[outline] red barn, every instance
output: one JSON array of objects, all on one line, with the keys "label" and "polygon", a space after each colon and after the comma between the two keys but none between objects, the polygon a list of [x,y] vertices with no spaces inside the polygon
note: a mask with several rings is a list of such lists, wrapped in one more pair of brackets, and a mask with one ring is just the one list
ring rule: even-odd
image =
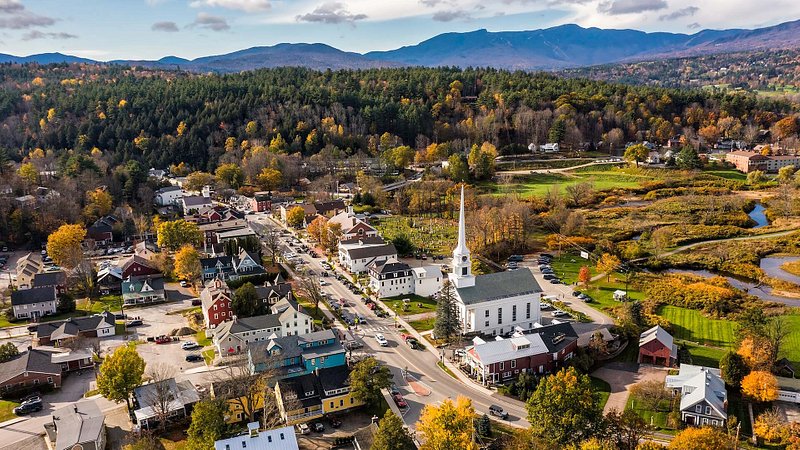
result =
[{"label": "red barn", "polygon": [[658,325],[640,334],[638,363],[646,363],[668,367],[674,365],[678,358],[677,345],[674,344],[672,336],[665,330]]},{"label": "red barn", "polygon": [[124,262],[121,268],[122,279],[127,279],[132,276],[134,277],[145,276],[152,276],[161,275],[160,270],[156,267],[154,263],[143,257],[136,254],[134,254]]}]

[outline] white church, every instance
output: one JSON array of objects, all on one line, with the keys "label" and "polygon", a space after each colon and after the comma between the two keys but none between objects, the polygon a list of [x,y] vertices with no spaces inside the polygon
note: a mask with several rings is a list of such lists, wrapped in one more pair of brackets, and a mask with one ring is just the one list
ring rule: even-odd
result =
[{"label": "white church", "polygon": [[516,270],[476,276],[472,274],[472,264],[470,252],[466,245],[464,201],[464,190],[462,186],[457,247],[453,251],[452,271],[448,275],[450,281],[453,285],[461,319],[463,333],[480,333],[488,335],[501,335],[512,332],[518,327],[526,330],[534,327],[541,320],[540,302],[542,290],[529,269],[522,267]]}]

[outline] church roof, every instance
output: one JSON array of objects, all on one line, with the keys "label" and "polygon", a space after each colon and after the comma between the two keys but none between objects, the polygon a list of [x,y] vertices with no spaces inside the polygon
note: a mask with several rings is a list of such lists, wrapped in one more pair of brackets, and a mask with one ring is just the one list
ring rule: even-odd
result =
[{"label": "church roof", "polygon": [[522,268],[518,270],[499,272],[491,274],[475,276],[475,285],[456,289],[458,296],[465,305],[475,304],[483,302],[535,293],[541,293],[542,290],[530,270]]}]

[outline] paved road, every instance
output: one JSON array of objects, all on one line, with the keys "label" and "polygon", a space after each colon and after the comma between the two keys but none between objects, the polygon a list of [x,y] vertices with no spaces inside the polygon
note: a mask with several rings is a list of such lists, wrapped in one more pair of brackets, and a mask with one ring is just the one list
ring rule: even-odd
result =
[{"label": "paved road", "polygon": [[610,162],[593,161],[595,162],[592,162],[574,166],[561,168],[545,169],[510,170],[496,172],[496,175],[526,175],[540,173],[567,173],[576,169],[600,165],[618,165],[622,163],[618,161]]}]

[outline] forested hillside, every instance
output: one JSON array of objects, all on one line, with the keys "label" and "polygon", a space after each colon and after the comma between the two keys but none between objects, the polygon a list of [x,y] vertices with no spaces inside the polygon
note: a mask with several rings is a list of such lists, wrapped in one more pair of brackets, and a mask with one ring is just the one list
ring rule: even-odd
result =
[{"label": "forested hillside", "polygon": [[30,66],[0,65],[3,88],[0,93],[0,140],[12,160],[20,161],[38,147],[57,165],[84,155],[103,159],[107,168],[135,159],[145,166],[164,167],[182,162],[196,170],[213,170],[227,151],[261,145],[278,154],[322,155],[318,158],[331,158],[360,153],[374,156],[403,144],[420,150],[432,143],[450,142],[450,152],[468,149],[472,143],[494,142],[501,154],[524,150],[530,142],[561,141],[567,148],[607,141],[614,145],[638,138],[661,142],[678,133],[710,142],[719,136],[747,137],[753,129],[768,128],[792,110],[789,103],[742,93],[722,93],[632,86],[579,79],[563,79],[552,75],[490,70],[429,69],[423,68],[322,72],[296,68],[270,69],[231,75],[207,75],[86,65]]}]

